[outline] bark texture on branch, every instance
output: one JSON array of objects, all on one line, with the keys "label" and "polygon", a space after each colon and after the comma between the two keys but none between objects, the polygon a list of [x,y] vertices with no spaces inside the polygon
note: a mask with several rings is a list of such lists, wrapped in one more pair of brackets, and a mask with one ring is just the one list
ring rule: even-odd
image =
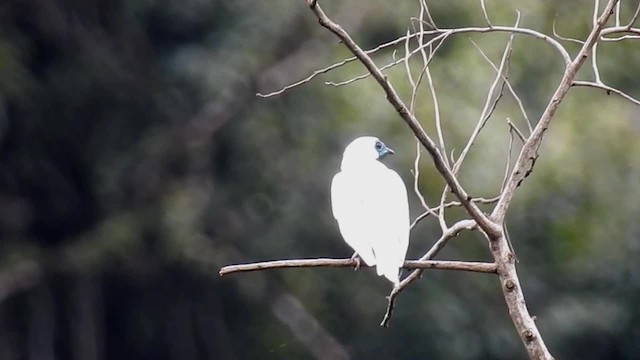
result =
[{"label": "bark texture on branch", "polygon": [[[316,259],[299,259],[270,261],[226,266],[220,269],[219,275],[222,276],[238,272],[247,272],[271,269],[299,268],[320,267],[357,267],[357,262],[353,259],[343,259],[320,258]],[[496,273],[497,269],[497,265],[493,263],[479,262],[451,261],[413,260],[407,260],[404,264],[403,268],[408,269],[430,269],[453,270],[474,272],[487,273]],[[360,267],[369,267],[361,263]]]},{"label": "bark texture on branch", "polygon": [[[617,0],[610,0],[575,59],[568,65],[557,89],[546,108],[533,132],[523,147],[499,201],[492,214],[493,220],[499,223],[503,223],[506,212],[516,189],[520,184],[531,172],[537,158],[537,152],[552,119],[561,102],[569,90],[578,71],[585,61],[591,49],[597,41],[604,26],[612,13]],[[504,297],[512,320],[531,359],[553,359],[543,340],[533,319],[528,310],[520,284],[515,265],[515,259],[509,248],[507,239],[503,234],[496,238],[490,238],[490,248],[495,261],[498,266],[498,273]]]},{"label": "bark texture on branch", "polygon": [[324,12],[316,0],[308,0],[308,4],[318,19],[320,24],[336,35],[344,44],[360,61],[372,75],[385,92],[386,98],[410,128],[416,137],[430,154],[434,161],[434,165],[452,191],[458,198],[466,210],[473,218],[484,232],[497,237],[502,229],[488,218],[471,199],[447,165],[442,154],[435,143],[426,133],[414,115],[401,99],[386,76],[382,72],[371,58],[363,49],[359,47],[346,31],[339,25],[331,20]]},{"label": "bark texture on branch", "polygon": [[344,29],[329,18],[317,3],[317,0],[308,0],[308,4],[322,26],[334,33],[368,70],[383,89],[389,102],[411,129],[416,137],[432,156],[436,168],[467,211],[490,240],[491,251],[498,268],[498,272],[505,300],[512,320],[531,359],[553,359],[544,342],[533,319],[528,311],[515,266],[515,259],[509,248],[502,226],[507,211],[516,189],[531,172],[537,158],[537,153],[547,129],[556,111],[570,88],[577,73],[600,36],[601,32],[612,13],[617,0],[610,0],[602,14],[598,19],[579,53],[567,66],[561,82],[550,101],[533,132],[524,145],[493,213],[488,217],[473,203],[443,159],[443,154],[425,132],[418,121],[402,101],[387,78],[375,64],[371,57],[358,46]]},{"label": "bark texture on branch", "polygon": [[524,145],[510,175],[509,179],[491,216],[494,221],[502,223],[506,214],[507,209],[510,204],[514,194],[515,190],[521,183],[531,172],[537,158],[537,152],[541,144],[545,134],[559,106],[571,87],[578,71],[586,60],[591,50],[598,40],[605,25],[612,13],[614,7],[618,0],[610,0],[602,14],[598,19],[595,26],[590,33],[587,39],[579,52],[574,59],[566,68],[559,85],[547,106],[533,132]]}]

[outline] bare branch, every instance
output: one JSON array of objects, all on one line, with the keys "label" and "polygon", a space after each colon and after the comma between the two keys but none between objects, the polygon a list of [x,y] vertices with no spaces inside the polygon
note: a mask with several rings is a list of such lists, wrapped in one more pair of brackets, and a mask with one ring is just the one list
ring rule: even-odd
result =
[{"label": "bare branch", "polygon": [[[379,68],[381,71],[386,70],[395,66],[401,63],[406,63],[409,58],[415,54],[421,51],[426,47],[431,46],[434,42],[439,41],[432,53],[429,59],[429,63],[438,49],[442,45],[444,41],[449,35],[448,33],[444,33],[433,38],[427,43],[422,45],[410,52],[406,53],[404,57],[399,59],[395,59],[395,53],[394,51],[393,61]],[[366,78],[372,75],[369,71],[365,73],[357,76],[350,79],[339,82],[328,81],[324,84],[337,87],[347,85]],[[410,40],[409,38],[403,35],[402,39]]]},{"label": "bare branch", "polygon": [[349,62],[355,60],[355,58],[349,58],[337,63],[333,64],[322,69],[317,70],[305,78],[291,84],[285,86],[279,90],[265,94],[261,93],[256,93],[256,96],[264,98],[268,98],[274,96],[279,95],[291,89],[306,83],[310,81],[317,76],[328,72],[334,69],[344,65]]},{"label": "bare branch", "polygon": [[[305,78],[284,87],[277,91],[272,92],[265,94],[259,93],[255,94],[260,97],[266,98],[282,94],[288,90],[306,83],[310,81],[319,75],[327,73],[346,64],[357,60],[357,57],[353,56],[323,68],[315,71]],[[380,45],[374,48],[364,51],[368,54],[372,54],[388,47],[396,45],[404,41],[409,40],[404,36]],[[409,39],[417,36],[419,34],[416,33],[408,35]]]},{"label": "bare branch", "polygon": [[[437,29],[430,15],[425,1],[421,0],[420,29],[418,33],[418,47],[410,52],[409,40],[417,35],[409,32],[394,44],[405,41],[405,57],[394,61],[382,67],[377,66],[367,52],[362,50],[342,27],[330,20],[315,0],[306,0],[322,26],[334,33],[355,56],[350,61],[357,59],[366,67],[369,73],[342,83],[346,84],[371,75],[384,91],[386,98],[432,157],[435,167],[445,180],[445,184],[439,207],[431,210],[421,197],[427,211],[423,216],[434,215],[437,208],[443,234],[428,252],[416,262],[407,261],[404,267],[416,269],[391,291],[386,314],[380,326],[387,326],[391,316],[397,295],[418,278],[424,269],[433,268],[497,273],[499,277],[503,294],[512,320],[530,357],[534,359],[548,359],[552,358],[526,305],[515,267],[515,257],[509,245],[504,224],[506,212],[513,198],[515,190],[532,171],[544,136],[560,104],[572,86],[587,86],[599,88],[622,96],[636,104],[640,102],[619,90],[601,84],[597,61],[597,44],[600,39],[614,41],[618,39],[604,37],[613,34],[624,34],[621,39],[640,35],[640,29],[632,27],[640,11],[640,3],[629,25],[620,27],[620,6],[617,0],[609,0],[603,12],[598,17],[599,1],[595,0],[593,27],[584,43],[573,38],[569,41],[580,42],[582,46],[576,57],[572,59],[564,47],[555,39],[534,30],[518,28],[518,21],[514,27],[494,26],[490,23],[484,0],[481,0],[482,11],[489,26],[448,29]],[[547,42],[560,54],[565,63],[565,71],[555,92],[529,137],[525,138],[513,123],[507,119],[510,129],[510,141],[504,180],[500,196],[492,213],[489,217],[480,210],[477,201],[467,194],[458,181],[456,174],[479,133],[489,119],[502,95],[504,87],[508,86],[513,95],[517,98],[505,75],[515,34],[525,34]],[[450,35],[465,33],[487,33],[491,32],[511,32],[499,69],[490,61],[497,73],[478,123],[468,142],[452,168],[447,160],[441,128],[438,132],[440,147],[424,130],[413,113],[416,96],[423,74],[430,81],[431,91],[435,94],[428,66],[433,57],[432,45],[438,40],[436,50]],[[465,229],[478,229],[490,240],[490,249],[495,263],[459,262],[455,261],[436,262],[431,260],[445,245],[449,239]],[[240,265],[221,269],[221,274],[240,271],[255,271],[268,268],[334,266],[346,267],[356,265],[352,259],[304,259]],[[411,106],[407,108],[382,70],[404,62],[412,89]],[[449,228],[444,221],[444,208],[456,203],[464,208],[472,219],[459,221]],[[573,80],[589,54],[592,58],[591,63],[596,79],[594,83]],[[417,83],[412,76],[409,58],[419,50],[422,55],[424,66]],[[510,167],[514,133],[523,141],[523,146],[511,170]],[[421,198],[417,185],[419,173],[417,167],[420,157],[419,151],[416,156],[414,189]],[[445,203],[449,188],[460,201]],[[605,28],[608,19],[615,13],[616,27]],[[499,96],[494,93],[500,80],[502,84]],[[434,36],[426,43],[422,43],[425,35]],[[423,24],[431,26],[433,30],[425,30]],[[412,227],[421,219],[422,215],[413,222]],[[527,120],[524,108],[519,101],[524,116]],[[427,46],[430,50],[430,56],[426,57]]]},{"label": "bare branch", "polygon": [[[434,212],[441,210],[441,205],[436,207],[428,210],[417,217],[412,223],[410,227],[412,230],[420,221],[429,216],[437,216]],[[486,198],[480,197],[471,199],[472,202],[480,204],[491,204],[495,203],[499,200],[499,196],[491,198]],[[444,204],[443,203],[443,207],[447,208],[454,207],[458,207],[462,204],[458,201],[452,201]]]},{"label": "bare branch", "polygon": [[[445,142],[442,127],[438,100],[432,76],[429,67],[430,58],[434,56],[435,51],[430,48],[430,57],[428,62],[426,52],[423,45],[424,31],[424,18],[427,7],[426,0],[420,0],[420,20],[419,25],[420,35],[418,39],[424,66],[424,73],[426,74],[434,108],[434,114],[437,134],[438,138],[439,150],[443,157],[444,163],[448,169],[450,166],[446,153]],[[445,213],[443,204],[446,198],[446,192],[449,187],[445,185],[441,199],[439,209],[437,214],[438,222],[443,233],[445,233],[448,229],[445,217]],[[445,32],[445,36],[439,44],[438,47],[442,44],[448,35]]]},{"label": "bare branch", "polygon": [[589,87],[598,88],[607,91],[607,95],[612,92],[628,100],[636,105],[640,106],[640,100],[636,99],[620,90],[603,84],[599,84],[594,82],[584,81],[573,81],[571,86],[576,86]]},{"label": "bare branch", "polygon": [[[434,51],[431,49],[428,59],[425,50],[424,41],[424,18],[425,14],[430,17],[428,18],[433,22],[430,16],[426,2],[426,0],[420,0],[421,9],[420,10],[420,20],[419,25],[420,35],[418,36],[419,46],[421,53],[424,67],[423,72],[427,76],[427,80],[432,98],[437,135],[438,137],[439,149],[443,157],[445,164],[449,167],[450,165],[446,156],[446,147],[441,123],[441,119],[439,105],[432,76],[429,67],[430,62],[435,53],[448,37],[448,33],[444,36]],[[441,211],[441,216],[443,215]]]},{"label": "bare branch", "polygon": [[[429,35],[449,33],[447,36],[453,34],[467,33],[512,32],[531,36],[544,41],[553,46],[561,56],[565,62],[565,64],[569,64],[571,60],[568,53],[561,44],[554,39],[540,32],[530,29],[516,29],[504,26],[476,27],[472,27],[452,29],[438,29],[432,19],[427,6],[425,6],[425,11],[428,21],[422,20],[434,30],[423,31],[423,35]],[[266,98],[279,95],[291,89],[306,83],[310,81],[319,75],[327,73],[348,63],[358,59],[354,56],[315,71],[305,78],[290,84],[276,91],[268,93],[257,93],[256,95],[260,97]],[[405,35],[394,40],[377,46],[377,47],[364,51],[367,54],[373,54],[385,48],[396,45],[408,39]],[[638,11],[628,26],[630,28],[637,17]],[[331,82],[328,84],[337,86],[345,84]],[[386,68],[399,64],[402,61],[394,62]],[[416,37],[417,33],[407,35],[411,38]],[[424,46],[428,46],[434,39],[432,39]],[[367,74],[362,77],[363,79],[369,75]]]},{"label": "bare branch", "polygon": [[492,28],[492,24],[491,23],[486,9],[485,2],[484,0],[480,0],[482,11],[486,21],[490,28],[491,26]]},{"label": "bare branch", "polygon": [[[617,0],[610,0],[591,31],[581,49],[575,58],[567,67],[558,87],[547,106],[532,133],[523,146],[509,177],[500,199],[492,213],[492,217],[498,224],[504,224],[506,212],[513,198],[515,190],[526,177],[532,172],[540,145],[557,109],[569,90],[577,73],[600,36],[603,29],[612,12]],[[498,265],[498,272],[504,297],[512,320],[530,357],[534,359],[552,359],[552,358],[527,307],[519,281],[515,265],[515,257],[511,250],[503,228],[499,237],[488,236],[491,243],[490,249],[495,261]]]},{"label": "bare branch", "polygon": [[507,181],[509,173],[511,161],[511,157],[512,153],[514,133],[513,129],[515,128],[509,119],[507,119],[507,123],[509,124],[509,142],[506,162],[504,175],[500,191],[502,192],[503,191]]},{"label": "bare branch", "polygon": [[[554,39],[546,35],[531,29],[510,27],[506,26],[493,26],[491,27],[473,27],[446,29],[426,30],[421,32],[426,35],[439,35],[445,38],[451,35],[469,33],[481,33],[502,32],[506,32],[529,35],[546,42],[552,45],[562,57],[566,66],[570,63],[571,59],[568,53],[560,43]],[[332,82],[327,82],[328,85],[341,86],[363,79],[371,75],[367,73],[345,81],[336,83]],[[411,56],[423,48],[429,46],[434,42],[441,39],[440,37],[435,37],[425,44],[411,52]],[[384,70],[397,65],[405,60],[401,59],[379,68]],[[395,40],[406,40],[405,36]]]},{"label": "bare branch", "polygon": [[[496,107],[503,94],[503,92],[506,82],[503,80],[507,77],[502,73],[506,73],[508,66],[508,62],[512,49],[512,42],[515,34],[511,34],[503,53],[499,69],[497,70],[497,74],[491,86],[480,117],[468,141],[453,167],[453,173],[457,174],[468,152],[475,142],[479,134],[486,124]],[[501,81],[500,93],[496,96],[493,96],[496,88]],[[486,57],[474,41],[471,42],[479,49],[482,54]],[[515,27],[517,27],[520,19],[518,17]]]},{"label": "bare branch", "polygon": [[[220,276],[241,272],[248,272],[277,269],[298,268],[327,267],[352,268],[358,266],[356,260],[349,258],[345,259],[323,258],[315,259],[301,259],[281,260],[231,265],[221,268],[219,272]],[[417,260],[406,260],[403,268],[412,270],[419,269],[424,270],[428,269],[451,270],[485,273],[496,273],[497,265],[493,263],[479,262],[449,261]],[[367,267],[366,263],[359,266],[362,267]]]},{"label": "bare branch", "polygon": [[632,17],[629,22],[626,26],[627,28],[631,28],[634,24],[640,14],[640,1],[639,1],[633,16]]},{"label": "bare branch", "polygon": [[[497,73],[501,75],[504,82],[505,82],[510,93],[517,103],[520,110],[527,124],[530,134],[533,129],[530,121],[527,114],[522,101],[513,88],[507,77],[502,74],[497,67],[486,55],[479,47],[476,43],[472,41],[472,44],[476,47],[483,57],[492,67]],[[520,14],[518,11],[518,15]]]},{"label": "bare branch", "polygon": [[420,141],[430,154],[434,161],[435,166],[451,189],[454,194],[458,197],[467,211],[486,233],[496,235],[500,233],[501,227],[493,223],[475,204],[470,201],[471,197],[466,192],[446,164],[441,153],[434,142],[426,133],[414,115],[408,109],[386,77],[367,54],[355,43],[348,33],[326,15],[319,5],[316,4],[310,8],[318,18],[321,25],[329,30],[342,40],[343,44],[355,55],[369,71],[384,91],[389,102],[411,129],[416,137]]},{"label": "bare branch", "polygon": [[[421,152],[421,145],[417,140],[416,145],[416,157],[414,163],[414,192],[419,199],[423,207],[427,212],[432,214],[434,216],[438,216],[428,205],[424,197],[419,189],[419,177],[420,173],[419,168],[419,163]],[[413,228],[413,224],[410,228]]]},{"label": "bare branch", "polygon": [[640,35],[622,35],[624,36],[614,37],[616,38],[601,37],[601,40],[607,42],[614,42],[626,40],[635,40],[640,39]]},{"label": "bare branch", "polygon": [[[593,45],[591,49],[591,60],[593,72],[594,72],[595,80],[598,83],[602,83],[600,76],[598,67],[597,62],[597,48],[598,44],[596,40]],[[595,0],[594,3],[593,19],[592,20],[593,24],[593,28],[597,27],[598,16],[599,12],[599,0]]]},{"label": "bare branch", "polygon": [[[441,236],[427,253],[420,258],[419,261],[426,261],[433,258],[446,244],[450,239],[458,235],[461,231],[466,229],[468,230],[473,229],[476,225],[475,221],[471,220],[461,220],[454,224],[445,232]],[[380,326],[387,327],[391,318],[396,298],[407,286],[419,278],[422,273],[422,269],[415,270],[399,283],[400,284],[393,289],[388,297],[388,303],[386,311]]]},{"label": "bare branch", "polygon": [[556,18],[554,18],[552,25],[552,31],[555,37],[565,41],[568,41],[580,44],[584,44],[584,41],[579,40],[577,39],[566,37],[564,37],[558,34],[556,30]]},{"label": "bare branch", "polygon": [[446,29],[429,30],[424,32],[427,35],[431,35],[441,33],[449,33],[452,35],[466,33],[481,33],[502,32],[506,32],[527,35],[531,36],[537,39],[542,40],[551,45],[562,57],[566,65],[571,64],[571,57],[565,48],[556,40],[549,36],[534,30],[526,28],[518,28],[506,26],[494,26],[490,27],[470,27]]},{"label": "bare branch", "polygon": [[492,214],[492,218],[499,223],[503,222],[508,207],[513,197],[515,190],[525,177],[529,175],[532,169],[533,163],[537,157],[537,152],[552,119],[560,104],[569,90],[578,71],[586,59],[588,54],[593,46],[597,41],[605,24],[608,19],[617,0],[610,0],[605,9],[605,11],[598,19],[596,23],[596,27],[593,28],[583,46],[575,58],[567,67],[558,87],[547,106],[533,132],[524,145],[510,175],[509,180],[501,197]]},{"label": "bare branch", "polygon": [[445,185],[442,191],[440,201],[438,208],[438,221],[442,231],[444,234],[448,229],[448,227],[446,223],[445,214],[445,209],[446,207],[444,205],[447,198],[447,195],[450,189],[449,185]]},{"label": "bare branch", "polygon": [[[639,2],[633,15],[629,22],[624,26],[620,26],[618,19],[616,22],[616,27],[611,27],[603,29],[601,33],[601,39],[604,41],[618,41],[630,39],[640,39],[640,28],[634,28],[633,26],[637,19],[640,14],[640,2]],[[619,37],[613,38],[609,38],[605,36],[617,33],[630,33],[636,35],[624,35]]]},{"label": "bare branch", "polygon": [[412,75],[410,67],[410,60],[409,37],[409,30],[407,30],[407,34],[405,44],[405,56],[403,57],[405,68],[407,74],[408,80],[412,88],[412,95],[409,110],[413,112],[415,101],[415,97],[417,93],[417,87]]},{"label": "bare branch", "polygon": [[[624,26],[626,27],[610,27],[602,30],[601,35],[601,36],[605,36],[614,34],[625,33],[629,33],[633,34],[640,35],[640,28],[628,27]],[[611,40],[611,38],[604,38],[607,39]]]},{"label": "bare branch", "polygon": [[525,143],[527,139],[526,138],[523,134],[511,120],[512,119],[507,118],[507,123],[510,127],[516,133],[523,144]]},{"label": "bare branch", "polygon": [[[430,13],[426,0],[421,0],[421,7],[423,7],[428,20],[427,24],[432,28],[437,30],[438,28],[435,23]],[[423,20],[422,17],[421,15],[421,20]]]}]

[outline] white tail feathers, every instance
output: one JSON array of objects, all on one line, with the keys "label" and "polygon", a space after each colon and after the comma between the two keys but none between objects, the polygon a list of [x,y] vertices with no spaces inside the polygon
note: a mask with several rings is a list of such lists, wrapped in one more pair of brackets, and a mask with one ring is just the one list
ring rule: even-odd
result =
[{"label": "white tail feathers", "polygon": [[378,263],[376,269],[378,275],[385,277],[396,285],[400,284],[399,283],[399,275],[400,269],[394,264],[388,264]]},{"label": "white tail feathers", "polygon": [[362,248],[360,252],[356,252],[361,259],[363,260],[366,265],[371,266],[376,266],[377,264],[377,260],[373,251],[369,248]]}]

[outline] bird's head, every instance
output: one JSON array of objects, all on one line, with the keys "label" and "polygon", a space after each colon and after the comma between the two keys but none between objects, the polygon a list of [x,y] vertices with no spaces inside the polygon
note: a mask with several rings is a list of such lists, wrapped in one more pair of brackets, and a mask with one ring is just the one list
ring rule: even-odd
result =
[{"label": "bird's head", "polygon": [[342,168],[351,164],[357,165],[370,161],[381,160],[387,155],[396,153],[392,149],[388,148],[383,142],[376,137],[368,136],[364,136],[354,139],[346,148],[343,155]]}]

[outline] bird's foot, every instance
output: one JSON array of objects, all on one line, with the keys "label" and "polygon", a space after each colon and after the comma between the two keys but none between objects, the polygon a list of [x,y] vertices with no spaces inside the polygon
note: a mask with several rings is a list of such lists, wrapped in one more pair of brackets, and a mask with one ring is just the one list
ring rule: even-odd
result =
[{"label": "bird's foot", "polygon": [[356,271],[360,269],[362,259],[361,258],[357,253],[354,253],[351,258],[351,260],[355,262],[354,269],[354,271]]}]

